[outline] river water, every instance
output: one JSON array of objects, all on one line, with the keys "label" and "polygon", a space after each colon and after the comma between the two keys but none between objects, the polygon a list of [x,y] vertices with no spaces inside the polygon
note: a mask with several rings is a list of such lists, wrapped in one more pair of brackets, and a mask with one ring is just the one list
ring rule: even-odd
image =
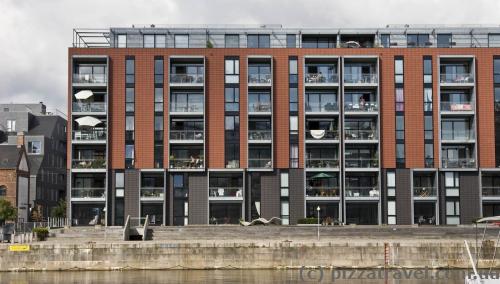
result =
[{"label": "river water", "polygon": [[392,270],[388,271],[380,270],[318,270],[299,269],[295,270],[167,270],[161,271],[157,270],[145,271],[84,271],[38,272],[12,272],[0,273],[0,284],[48,283],[138,283],[142,284],[151,283],[350,283],[354,284],[369,283],[409,283],[413,284],[436,283],[464,283],[464,275],[469,272],[462,270]]}]

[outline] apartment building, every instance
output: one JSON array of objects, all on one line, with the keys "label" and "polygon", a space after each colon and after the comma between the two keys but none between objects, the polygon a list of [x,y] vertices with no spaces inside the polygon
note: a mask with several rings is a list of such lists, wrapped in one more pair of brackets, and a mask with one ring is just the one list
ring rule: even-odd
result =
[{"label": "apartment building", "polygon": [[68,189],[68,210],[75,226],[98,222],[109,225],[122,225],[127,217],[149,217],[154,225],[236,224],[242,219],[281,217],[283,224],[296,224],[299,219],[318,216],[348,224],[417,224],[440,225],[470,224],[475,218],[500,214],[500,90],[500,27],[424,26],[387,26],[383,28],[351,29],[317,28],[288,28],[277,25],[248,26],[166,27],[152,25],[147,27],[113,28],[102,30],[75,30],[73,45],[68,52]]}]

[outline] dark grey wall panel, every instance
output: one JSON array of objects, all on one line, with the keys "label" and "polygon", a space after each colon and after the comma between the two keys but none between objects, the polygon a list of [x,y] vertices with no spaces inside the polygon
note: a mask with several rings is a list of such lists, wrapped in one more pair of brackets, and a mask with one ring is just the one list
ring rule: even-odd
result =
[{"label": "dark grey wall panel", "polygon": [[479,179],[478,172],[460,172],[460,220],[461,224],[471,224],[474,219],[480,217],[480,210],[479,187]]},{"label": "dark grey wall panel", "polygon": [[268,219],[272,217],[281,217],[280,191],[279,174],[276,172],[268,174],[263,174],[261,177],[261,217]]},{"label": "dark grey wall panel", "polygon": [[189,206],[188,210],[189,214],[189,224],[208,224],[208,179],[206,174],[189,174]]},{"label": "dark grey wall panel", "polygon": [[304,218],[305,203],[304,182],[304,169],[289,169],[289,204],[290,224],[295,225],[298,219]]},{"label": "dark grey wall panel", "polygon": [[116,179],[115,170],[109,170],[108,177],[109,182],[107,183],[109,184],[108,191],[108,205],[107,209],[108,215],[108,224],[115,225],[115,214],[116,212],[115,207],[116,193],[115,189]]},{"label": "dark grey wall panel", "polygon": [[410,169],[396,169],[396,220],[398,225],[407,225],[412,224],[412,214],[411,210],[412,206],[411,187],[411,173]]},{"label": "dark grey wall panel", "polygon": [[388,201],[387,196],[387,169],[381,169],[381,183],[380,188],[381,208],[381,223],[383,224],[387,224],[388,222],[387,201]]},{"label": "dark grey wall panel", "polygon": [[140,172],[135,169],[127,169],[124,173],[125,184],[124,201],[124,216],[125,220],[129,214],[132,217],[140,217],[139,204],[139,190]]},{"label": "dark grey wall panel", "polygon": [[167,203],[167,209],[168,215],[167,213],[168,218],[166,221],[167,225],[173,225],[173,175],[168,174],[167,177],[167,193],[166,191],[167,200],[166,205]]}]

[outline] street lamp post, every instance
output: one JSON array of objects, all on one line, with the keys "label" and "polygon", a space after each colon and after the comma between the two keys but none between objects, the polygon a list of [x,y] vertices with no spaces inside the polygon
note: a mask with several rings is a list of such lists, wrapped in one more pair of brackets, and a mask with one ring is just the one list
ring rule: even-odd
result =
[{"label": "street lamp post", "polygon": [[317,222],[317,239],[319,242],[320,238],[320,234],[319,230],[320,222],[320,210],[321,210],[320,206],[317,206],[316,211],[317,209],[317,216],[318,214],[317,220],[318,224]]}]

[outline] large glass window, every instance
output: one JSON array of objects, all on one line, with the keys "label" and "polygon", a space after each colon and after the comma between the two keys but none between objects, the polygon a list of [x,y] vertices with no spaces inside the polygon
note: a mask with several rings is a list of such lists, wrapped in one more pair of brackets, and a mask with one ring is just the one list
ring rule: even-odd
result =
[{"label": "large glass window", "polygon": [[239,35],[237,34],[226,34],[225,37],[225,47],[228,48],[239,48],[240,44],[239,43]]},{"label": "large glass window", "polygon": [[235,87],[226,87],[225,90],[225,111],[239,111],[239,88]]},{"label": "large glass window", "polygon": [[251,112],[270,112],[271,110],[271,98],[270,93],[266,92],[252,92],[248,94],[248,111]]},{"label": "large glass window", "polygon": [[389,48],[390,46],[390,35],[388,34],[381,34],[381,38],[380,36],[381,41],[381,45],[385,48]]},{"label": "large glass window", "polygon": [[174,38],[174,42],[175,48],[188,48],[189,46],[189,35],[175,35]]},{"label": "large glass window", "polygon": [[305,48],[335,48],[336,46],[336,42],[337,36],[335,35],[326,35],[322,36],[308,35],[303,35],[302,40],[302,47]]},{"label": "large glass window", "polygon": [[500,84],[500,58],[496,59],[494,59],[494,83],[496,84]]},{"label": "large glass window", "polygon": [[155,39],[154,35],[144,35],[143,38],[143,47],[146,48],[154,48],[155,46]]},{"label": "large glass window", "polygon": [[287,34],[287,48],[296,48],[296,35],[294,34]]},{"label": "large glass window", "polygon": [[41,141],[29,141],[28,144],[28,153],[31,154],[41,154]]},{"label": "large glass window", "polygon": [[225,83],[228,84],[235,84],[239,83],[239,59],[226,59],[225,62]]},{"label": "large glass window", "polygon": [[404,66],[403,59],[396,59],[395,62],[395,83],[403,83],[404,81]]},{"label": "large glass window", "polygon": [[429,39],[429,34],[408,34],[407,37],[407,46],[410,47],[425,47],[430,44]]},{"label": "large glass window", "polygon": [[423,63],[424,61],[424,83],[432,83],[432,73],[433,75],[432,68],[432,58],[430,57],[425,57]]},{"label": "large glass window", "polygon": [[337,97],[335,93],[311,93],[306,93],[305,104],[306,112],[327,112],[338,111]]},{"label": "large glass window", "polygon": [[437,37],[437,47],[440,48],[447,48],[451,47],[452,39],[452,34],[438,34]]},{"label": "large glass window", "polygon": [[247,47],[250,48],[269,48],[270,46],[270,35],[258,34],[260,35],[254,34],[251,34],[247,35]]},{"label": "large glass window", "polygon": [[118,42],[117,47],[120,48],[126,48],[127,46],[127,35],[123,34],[121,34],[117,36],[117,40]]}]

